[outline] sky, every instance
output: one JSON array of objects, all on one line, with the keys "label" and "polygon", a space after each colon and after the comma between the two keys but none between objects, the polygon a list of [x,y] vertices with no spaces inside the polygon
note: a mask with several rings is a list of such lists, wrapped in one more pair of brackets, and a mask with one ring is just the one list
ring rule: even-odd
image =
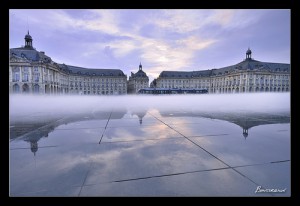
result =
[{"label": "sky", "polygon": [[169,9],[165,10],[159,9],[109,9],[91,10],[81,9],[77,10],[71,9],[66,10],[50,9],[10,9],[9,14],[9,47],[14,48],[24,46],[24,38],[28,30],[33,39],[33,47],[40,51],[44,51],[54,62],[89,68],[120,69],[129,77],[132,71],[137,73],[140,61],[151,82],[163,71],[195,71],[219,68],[236,64],[244,60],[249,46],[252,51],[252,56],[255,60],[267,62],[290,63],[291,10],[266,10],[262,9],[240,10],[207,10],[195,9],[181,10]]}]

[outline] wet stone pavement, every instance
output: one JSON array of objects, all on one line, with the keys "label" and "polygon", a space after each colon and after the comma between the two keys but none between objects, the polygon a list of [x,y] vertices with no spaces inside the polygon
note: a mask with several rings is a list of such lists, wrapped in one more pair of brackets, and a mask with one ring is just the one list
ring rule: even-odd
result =
[{"label": "wet stone pavement", "polygon": [[160,111],[156,109],[143,109],[136,111],[122,109],[108,111],[94,111],[69,115],[52,115],[41,112],[25,116],[16,116],[10,119],[10,196],[290,196],[291,192],[290,188],[290,113],[249,113],[245,112],[229,113],[214,113],[179,111]]}]

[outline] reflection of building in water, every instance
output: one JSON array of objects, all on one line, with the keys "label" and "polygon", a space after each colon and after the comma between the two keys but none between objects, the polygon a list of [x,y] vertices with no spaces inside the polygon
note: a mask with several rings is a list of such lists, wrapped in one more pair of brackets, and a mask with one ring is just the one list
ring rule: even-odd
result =
[{"label": "reflection of building in water", "polygon": [[241,127],[242,129],[242,134],[245,139],[248,137],[249,133],[249,129],[256,126],[268,124],[286,123],[290,123],[290,114],[288,113],[273,114],[261,113],[216,113],[194,112],[181,112],[173,113],[172,111],[172,116],[170,116],[170,112],[160,112],[161,116],[166,117],[201,117],[213,119],[217,119],[227,121],[235,124]]},{"label": "reflection of building in water", "polygon": [[248,136],[248,128],[243,128],[243,135],[246,139]]},{"label": "reflection of building in water", "polygon": [[33,140],[34,141],[30,141],[31,150],[34,154],[34,157],[35,155],[38,150],[38,145],[37,141]]},{"label": "reflection of building in water", "polygon": [[40,122],[36,120],[32,120],[32,122],[17,121],[13,121],[10,130],[10,139],[14,139],[23,140],[29,142],[31,150],[35,156],[38,149],[38,141],[44,137],[48,137],[49,133],[54,132],[55,128],[61,125],[65,125],[76,122],[92,120],[107,120],[108,118],[113,119],[121,119],[126,114],[127,110],[120,108],[112,113],[109,111],[98,111],[86,114],[86,113],[77,114],[63,118],[58,118],[53,117],[50,121],[42,121]]}]

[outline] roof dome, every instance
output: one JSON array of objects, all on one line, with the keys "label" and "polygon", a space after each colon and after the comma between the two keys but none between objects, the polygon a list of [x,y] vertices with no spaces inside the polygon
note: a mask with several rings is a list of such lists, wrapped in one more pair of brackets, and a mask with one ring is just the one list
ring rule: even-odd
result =
[{"label": "roof dome", "polygon": [[248,47],[248,50],[246,52],[247,55],[252,53],[252,52]]},{"label": "roof dome", "polygon": [[28,32],[25,36],[25,39],[29,39],[32,40],[32,38],[29,33],[29,30]]},{"label": "roof dome", "polygon": [[135,76],[142,77],[146,77],[146,73],[142,70],[139,70],[135,75]]}]

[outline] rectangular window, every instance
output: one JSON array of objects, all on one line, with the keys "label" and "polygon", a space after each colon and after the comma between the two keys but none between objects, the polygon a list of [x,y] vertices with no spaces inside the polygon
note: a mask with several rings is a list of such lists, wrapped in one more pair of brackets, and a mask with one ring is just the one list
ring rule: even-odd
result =
[{"label": "rectangular window", "polygon": [[13,82],[18,82],[19,80],[20,75],[19,72],[17,72],[13,74]]},{"label": "rectangular window", "polygon": [[24,82],[28,82],[29,78],[29,74],[26,72],[27,73],[23,73],[22,81]]},{"label": "rectangular window", "polygon": [[39,82],[39,73],[35,73],[34,76],[34,80],[35,82]]}]

